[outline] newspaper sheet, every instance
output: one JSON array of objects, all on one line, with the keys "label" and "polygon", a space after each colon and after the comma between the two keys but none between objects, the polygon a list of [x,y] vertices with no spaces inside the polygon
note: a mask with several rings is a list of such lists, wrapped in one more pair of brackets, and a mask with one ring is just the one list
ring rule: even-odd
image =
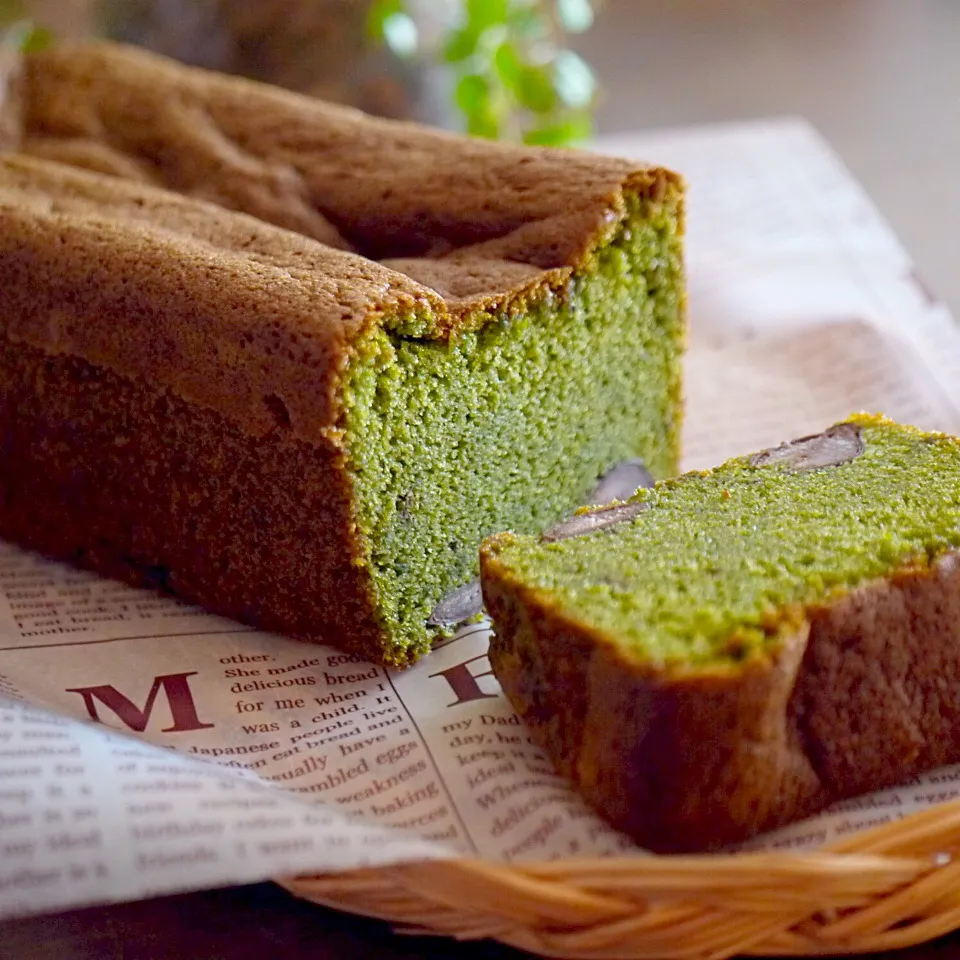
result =
[{"label": "newspaper sheet", "polygon": [[[0,915],[20,914],[287,875],[436,857],[471,856],[507,861],[637,852],[630,842],[596,818],[552,769],[500,692],[485,655],[490,631],[484,622],[465,628],[408,672],[393,672],[340,652],[259,632],[0,544]],[[960,337],[947,310],[925,287],[899,244],[837,159],[807,124],[787,120],[666,132],[608,141],[602,149],[673,166],[690,180],[689,254],[692,342],[687,361],[685,467],[701,467],[823,427],[855,410],[874,410],[927,427],[960,432]],[[755,845],[806,848],[960,794],[960,767],[876,795],[841,803],[826,815],[758,840]]]}]

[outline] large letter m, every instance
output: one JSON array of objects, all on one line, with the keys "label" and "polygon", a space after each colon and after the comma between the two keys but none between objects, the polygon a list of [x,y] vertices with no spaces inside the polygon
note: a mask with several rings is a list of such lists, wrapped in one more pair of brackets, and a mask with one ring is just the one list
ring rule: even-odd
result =
[{"label": "large letter m", "polygon": [[155,677],[142,709],[112,686],[104,685],[69,689],[65,691],[79,694],[83,697],[87,712],[92,720],[103,723],[98,711],[98,702],[110,710],[130,729],[137,732],[143,732],[148,724],[159,694],[162,689],[169,707],[172,724],[160,732],[184,732],[213,727],[214,723],[201,723],[188,681],[189,677],[195,675],[197,671]]}]

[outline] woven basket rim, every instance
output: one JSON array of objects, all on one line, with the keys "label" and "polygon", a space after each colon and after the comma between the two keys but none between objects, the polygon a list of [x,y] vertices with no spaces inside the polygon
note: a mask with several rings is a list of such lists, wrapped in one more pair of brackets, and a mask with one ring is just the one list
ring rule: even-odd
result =
[{"label": "woven basket rim", "polygon": [[492,939],[536,955],[584,960],[719,960],[737,956],[805,956],[872,953],[916,945],[960,929],[960,800],[953,800],[810,851],[751,850],[717,854],[667,855],[650,854],[503,864],[474,858],[434,860],[276,880],[295,896],[335,909],[388,921],[406,933],[440,935],[462,940]]}]

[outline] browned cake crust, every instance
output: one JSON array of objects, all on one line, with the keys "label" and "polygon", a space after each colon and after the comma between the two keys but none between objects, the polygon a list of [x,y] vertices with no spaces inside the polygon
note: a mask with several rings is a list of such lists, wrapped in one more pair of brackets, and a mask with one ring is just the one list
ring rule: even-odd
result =
[{"label": "browned cake crust", "polygon": [[604,816],[648,848],[661,853],[713,850],[815,813],[834,801],[900,783],[921,772],[960,760],[960,561],[951,553],[929,569],[905,569],[851,593],[830,606],[806,609],[801,627],[769,666],[754,668],[734,678],[705,673],[686,679],[667,679],[636,663],[610,639],[559,615],[542,593],[502,580],[494,555],[481,555],[485,602],[498,627],[489,655],[497,678],[531,730],[563,772]]},{"label": "browned cake crust", "polygon": [[525,148],[456,136],[414,125],[378,119],[263,84],[191,68],[135,48],[95,43],[60,48],[26,57],[0,110],[0,131],[12,126],[6,148],[164,187],[248,214],[391,266],[439,291],[459,317],[485,307],[520,289],[551,280],[540,271],[579,266],[622,213],[625,189],[656,197],[680,179],[669,171],[577,152]]},{"label": "browned cake crust", "polygon": [[428,303],[437,311],[445,310],[441,297],[407,277],[361,257],[335,250],[256,220],[164,191],[22,156],[0,156],[0,332],[52,354],[75,356],[124,376],[163,386],[187,401],[201,404],[235,421],[254,437],[273,428],[280,405],[294,435],[312,442],[323,440],[337,424],[339,375],[357,338],[385,315]]}]

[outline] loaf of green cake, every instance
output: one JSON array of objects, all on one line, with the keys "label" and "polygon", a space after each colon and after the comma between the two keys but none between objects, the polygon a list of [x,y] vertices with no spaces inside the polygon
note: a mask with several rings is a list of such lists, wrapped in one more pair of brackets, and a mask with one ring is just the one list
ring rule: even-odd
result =
[{"label": "loaf of green cake", "polygon": [[153,585],[259,628],[338,646],[379,662],[402,667],[428,651],[437,631],[430,616],[441,597],[476,575],[480,540],[501,529],[540,530],[574,508],[604,471],[625,457],[640,457],[655,477],[669,476],[677,464],[684,315],[681,182],[670,171],[575,152],[513,148],[371,118],[262,85],[199,71],[120,46],[90,45],[29,57],[7,101],[20,150],[0,164],[0,536],[141,585]]},{"label": "loaf of green cake", "polygon": [[650,849],[662,852],[699,851],[726,846],[817,812],[833,801],[896,784],[926,770],[960,759],[960,441],[950,436],[920,432],[877,416],[858,415],[817,435],[658,484],[622,502],[587,510],[538,536],[501,534],[484,542],[481,560],[483,595],[495,625],[490,662],[507,695],[555,763],[602,815]]}]

